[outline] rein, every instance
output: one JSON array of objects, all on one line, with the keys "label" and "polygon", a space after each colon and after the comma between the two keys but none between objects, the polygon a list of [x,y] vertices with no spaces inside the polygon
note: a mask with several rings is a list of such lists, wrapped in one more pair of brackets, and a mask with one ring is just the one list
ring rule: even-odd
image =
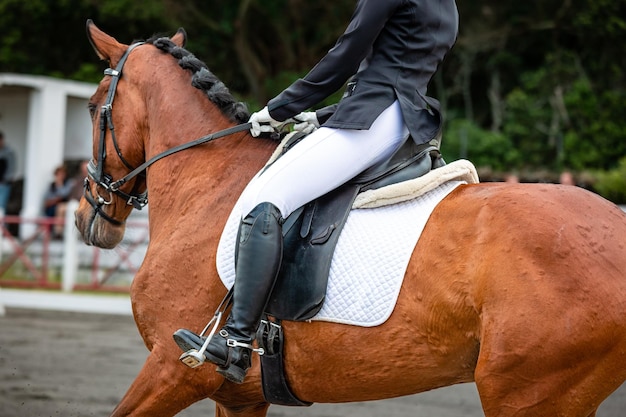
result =
[{"label": "rein", "polygon": [[153,157],[120,179],[110,184],[110,188],[114,191],[118,189],[128,181],[145,171],[149,166],[161,159],[168,156],[183,150],[221,138],[229,135],[248,130],[250,130],[252,125],[250,122],[238,125],[210,134],[190,142],[185,143],[165,151]]},{"label": "rein", "polygon": [[[138,42],[129,46],[114,69],[108,67],[103,73],[112,77],[105,102],[100,111],[100,121],[99,126],[100,130],[97,161],[93,158],[89,161],[87,169],[88,174],[84,181],[84,197],[102,218],[115,225],[122,225],[123,223],[106,214],[102,207],[112,203],[112,194],[116,194],[139,211],[148,203],[147,192],[137,193],[137,181],[129,194],[124,192],[119,189],[128,181],[144,173],[146,169],[154,163],[163,158],[183,150],[221,138],[236,133],[251,129],[251,123],[246,123],[234,126],[202,137],[191,142],[185,143],[165,151],[151,158],[136,168],[133,168],[123,156],[119,147],[112,118],[112,106],[116,91],[118,82],[122,74],[122,69],[129,55],[135,47],[142,45],[146,42]],[[104,163],[106,156],[106,143],[105,139],[107,130],[111,132],[112,141],[117,154],[123,164],[132,171],[119,180],[113,181],[112,177],[104,172]],[[92,194],[89,185],[90,179],[109,193],[108,200],[99,195],[96,187],[96,195]]]}]

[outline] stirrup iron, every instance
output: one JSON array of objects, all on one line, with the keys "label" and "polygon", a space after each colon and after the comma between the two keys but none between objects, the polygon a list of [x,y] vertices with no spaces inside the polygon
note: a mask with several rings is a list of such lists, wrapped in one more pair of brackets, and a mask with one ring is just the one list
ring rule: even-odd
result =
[{"label": "stirrup iron", "polygon": [[224,312],[232,300],[232,295],[233,292],[232,287],[220,304],[213,317],[198,336],[202,337],[211,326],[211,330],[200,350],[195,349],[191,349],[183,353],[179,358],[180,361],[191,368],[195,368],[201,365],[205,362],[206,358],[204,354],[212,338],[217,330]]}]

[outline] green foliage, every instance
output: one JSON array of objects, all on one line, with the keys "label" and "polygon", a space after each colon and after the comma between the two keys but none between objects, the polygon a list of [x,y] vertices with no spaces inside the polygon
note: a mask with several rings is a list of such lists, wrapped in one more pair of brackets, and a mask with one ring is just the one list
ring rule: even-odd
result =
[{"label": "green foliage", "polygon": [[[466,157],[477,165],[504,171],[514,170],[559,172],[565,167],[581,172],[585,170],[616,170],[619,162],[626,154],[626,119],[623,115],[626,104],[626,56],[623,45],[626,34],[626,0],[546,0],[538,2],[467,1],[457,2],[460,13],[460,34],[457,44],[442,66],[433,95],[441,100],[448,115],[464,115],[472,120],[451,117],[443,141],[444,156],[449,158]],[[354,0],[338,0],[331,2],[308,2],[288,0],[147,0],[139,2],[131,0],[26,0],[0,0],[0,71],[48,75],[92,82],[100,81],[105,64],[99,62],[85,35],[85,20],[92,19],[102,29],[125,44],[157,34],[170,35],[183,26],[189,35],[187,48],[206,63],[224,82],[235,95],[251,103],[251,109],[258,108],[294,80],[306,74],[333,44],[345,28],[355,4]],[[336,102],[341,95],[340,91],[319,106]]]},{"label": "green foliage", "polygon": [[604,197],[617,204],[626,204],[626,157],[623,157],[616,168],[608,171],[601,171],[596,173],[596,182],[594,183],[594,187],[597,192]]},{"label": "green foliage", "polygon": [[172,24],[160,1],[134,2],[130,0],[109,0],[105,2],[94,2],[90,0],[61,0],[57,1],[37,0],[0,0],[0,25],[3,29],[0,35],[0,68],[4,72],[51,75],[66,77],[87,76],[81,81],[93,81],[94,75],[78,68],[84,63],[98,62],[85,34],[85,21],[91,17],[102,29],[116,34],[122,42],[130,42],[136,37],[147,37],[152,35],[153,31],[165,28],[169,29]]},{"label": "green foliage", "polygon": [[614,167],[620,156],[626,155],[626,124],[621,114],[626,102],[626,93],[624,89],[606,90],[602,91],[595,88],[580,68],[574,55],[556,57],[549,55],[547,65],[537,70],[522,75],[520,87],[513,89],[506,97],[506,114],[503,126],[503,132],[525,156],[525,165],[532,167],[545,167],[558,171],[565,166],[578,170]]},{"label": "green foliage", "polygon": [[453,160],[461,158],[470,160],[477,166],[484,167],[488,167],[495,171],[507,171],[520,163],[521,156],[507,137],[500,133],[485,130],[470,122],[464,119],[458,119],[451,122],[445,131],[442,142],[442,153],[445,159]]},{"label": "green foliage", "polygon": [[70,75],[70,79],[78,80],[86,82],[97,83],[102,79],[102,69],[97,65],[93,63],[84,63],[79,66],[77,70]]},{"label": "green foliage", "polygon": [[550,144],[547,135],[547,131],[549,123],[549,104],[546,98],[537,95],[525,88],[516,88],[508,95],[506,101],[506,113],[503,128],[503,133],[511,143],[513,147],[525,155],[524,161],[517,161],[516,165],[523,164],[525,169],[531,166],[541,166],[555,160],[555,144]]},{"label": "green foliage", "polygon": [[580,80],[572,86],[565,98],[565,103],[569,112],[571,123],[565,133],[564,160],[567,165],[579,170],[590,168],[609,169],[615,167],[620,157],[626,155],[626,124],[623,117],[623,110],[626,106],[626,94],[622,91],[608,91],[594,92],[588,80]]},{"label": "green foliage", "polygon": [[626,54],[624,54],[623,42],[626,31],[626,0],[576,0],[568,27],[569,35],[576,39],[576,48],[584,62],[591,79],[603,89],[618,86],[623,88],[626,81]]}]

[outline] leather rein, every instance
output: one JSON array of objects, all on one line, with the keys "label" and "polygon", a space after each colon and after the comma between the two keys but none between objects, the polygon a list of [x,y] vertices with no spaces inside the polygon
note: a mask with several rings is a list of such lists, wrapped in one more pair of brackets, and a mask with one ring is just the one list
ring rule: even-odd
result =
[{"label": "leather rein", "polygon": [[[129,55],[135,47],[142,45],[145,42],[138,42],[129,46],[114,69],[108,67],[103,73],[112,77],[105,102],[100,111],[99,129],[100,129],[97,160],[93,158],[89,161],[87,169],[87,176],[84,181],[84,197],[102,218],[115,225],[122,225],[122,222],[106,214],[102,208],[112,203],[114,194],[120,197],[135,208],[141,210],[148,202],[147,191],[139,193],[137,189],[140,182],[135,183],[130,193],[126,193],[119,189],[128,181],[138,176],[145,176],[144,171],[155,162],[174,153],[236,133],[251,129],[251,123],[240,124],[202,137],[190,142],[185,143],[167,150],[149,159],[138,167],[133,168],[123,156],[119,147],[112,118],[112,106],[119,80],[122,75],[122,69]],[[111,132],[112,141],[117,154],[123,164],[131,171],[119,180],[114,181],[111,176],[104,172],[104,162],[106,158],[106,143],[105,139],[107,130]],[[99,186],[108,192],[108,200],[98,194],[97,190]],[[97,184],[95,196],[91,191],[89,184],[90,180]]]}]

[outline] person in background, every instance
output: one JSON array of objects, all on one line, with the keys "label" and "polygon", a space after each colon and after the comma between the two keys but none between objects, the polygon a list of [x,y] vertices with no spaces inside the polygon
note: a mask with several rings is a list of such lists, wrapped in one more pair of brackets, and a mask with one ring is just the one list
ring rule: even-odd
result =
[{"label": "person in background", "polygon": [[520,181],[518,175],[517,175],[513,173],[506,175],[505,182],[510,183],[519,183]]},{"label": "person in background", "polygon": [[58,221],[54,223],[53,230],[53,237],[58,238],[62,236],[63,226],[63,222],[65,215],[67,201],[69,200],[75,181],[73,178],[68,178],[65,166],[58,166],[54,172],[54,179],[50,184],[44,198],[44,206],[45,216],[54,218]]},{"label": "person in background", "polygon": [[79,168],[78,172],[74,175],[74,183],[70,195],[70,199],[73,200],[79,201],[82,197],[84,193],[84,181],[88,174],[87,170],[88,162],[90,162],[86,160],[81,162]]},{"label": "person in background", "polygon": [[564,171],[560,174],[559,183],[565,185],[576,185],[576,183],[572,174],[570,171]]},{"label": "person in background", "polygon": [[5,214],[8,201],[10,196],[12,183],[15,172],[15,153],[5,142],[4,132],[0,131],[0,208]]}]

